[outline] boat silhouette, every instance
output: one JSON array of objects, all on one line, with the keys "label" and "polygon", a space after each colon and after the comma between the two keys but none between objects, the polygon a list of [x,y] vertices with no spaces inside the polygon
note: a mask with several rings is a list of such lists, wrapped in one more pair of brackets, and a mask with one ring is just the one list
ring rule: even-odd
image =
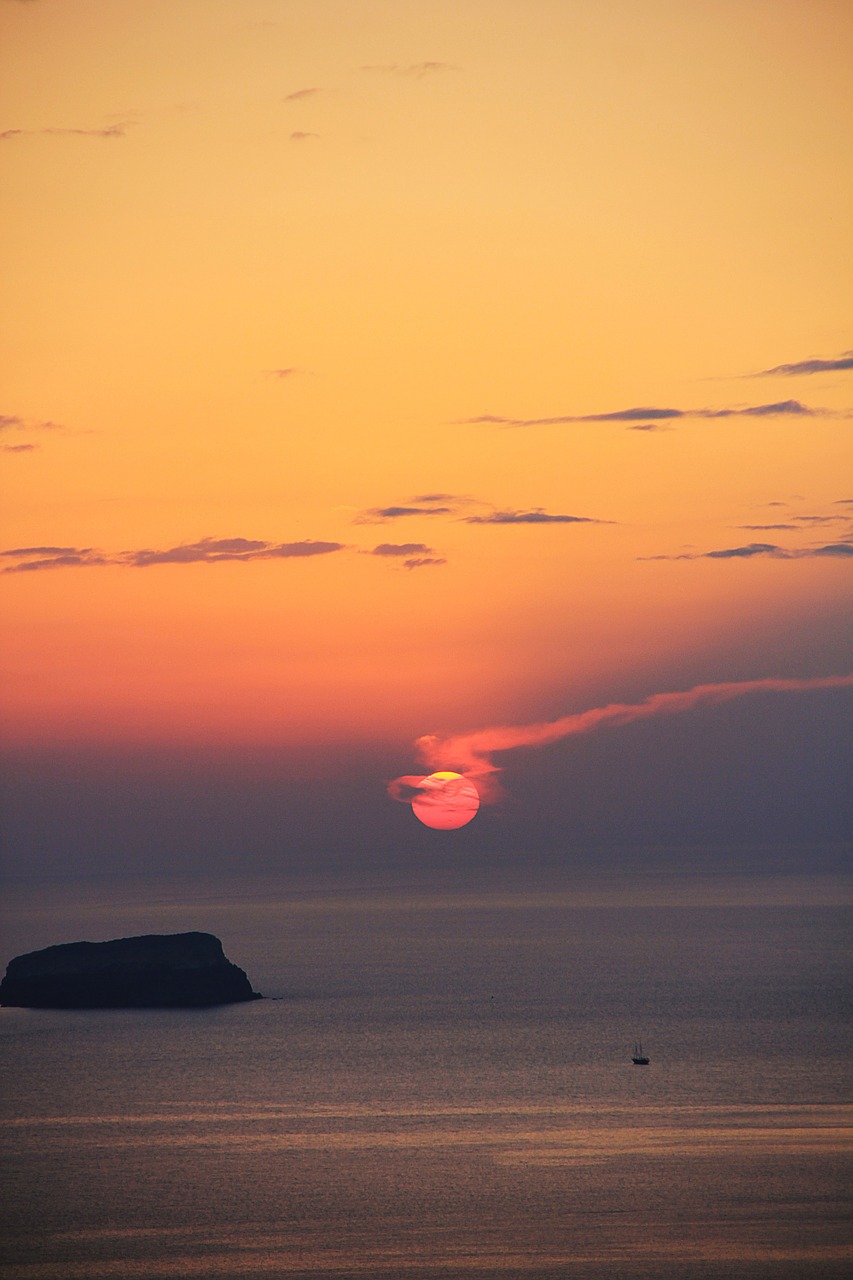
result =
[{"label": "boat silhouette", "polygon": [[641,1042],[635,1042],[634,1049],[634,1053],[632,1057],[632,1061],[634,1065],[648,1065],[650,1060],[648,1056],[644,1055]]}]

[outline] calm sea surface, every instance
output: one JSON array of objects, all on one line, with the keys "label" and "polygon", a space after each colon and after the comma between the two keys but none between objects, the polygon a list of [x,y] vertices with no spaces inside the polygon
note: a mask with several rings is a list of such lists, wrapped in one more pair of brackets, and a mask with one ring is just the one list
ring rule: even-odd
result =
[{"label": "calm sea surface", "polygon": [[[2,912],[3,964],[15,954],[60,941],[199,929],[214,932],[268,1000],[207,1011],[0,1011],[4,1182],[0,1275],[17,1280],[194,1277],[546,1278],[841,1277],[851,1274],[850,892],[840,878],[572,877],[541,873],[538,877],[385,879],[123,884],[9,890]],[[652,1060],[646,1069],[630,1064],[638,1036]]]}]

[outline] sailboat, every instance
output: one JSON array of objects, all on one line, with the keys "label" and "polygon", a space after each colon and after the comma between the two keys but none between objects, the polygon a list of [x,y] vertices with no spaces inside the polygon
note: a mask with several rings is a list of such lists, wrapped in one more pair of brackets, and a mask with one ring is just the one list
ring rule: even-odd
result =
[{"label": "sailboat", "polygon": [[633,1065],[648,1065],[650,1060],[649,1057],[644,1055],[641,1042],[635,1042],[634,1049],[634,1053],[632,1059]]}]

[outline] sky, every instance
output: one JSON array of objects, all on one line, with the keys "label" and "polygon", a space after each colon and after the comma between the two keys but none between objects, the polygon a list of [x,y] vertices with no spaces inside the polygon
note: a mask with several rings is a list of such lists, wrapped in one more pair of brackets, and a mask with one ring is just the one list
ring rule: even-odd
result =
[{"label": "sky", "polygon": [[[0,250],[3,274],[0,574],[7,870],[12,874],[132,873],[447,860],[638,858],[643,848],[725,847],[812,866],[852,833],[850,798],[853,340],[851,247],[853,7],[834,0],[0,0]],[[477,817],[461,831],[422,830],[399,783],[440,768],[470,774],[484,797]]]}]

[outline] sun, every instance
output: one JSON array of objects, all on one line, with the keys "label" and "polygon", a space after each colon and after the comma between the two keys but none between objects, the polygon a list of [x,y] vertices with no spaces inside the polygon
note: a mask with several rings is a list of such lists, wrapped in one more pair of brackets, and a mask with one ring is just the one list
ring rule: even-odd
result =
[{"label": "sun", "polygon": [[412,808],[417,818],[425,825],[434,829],[447,830],[460,828],[470,822],[477,814],[480,803],[479,793],[473,783],[456,772],[448,771],[438,771],[422,779],[417,788],[419,794],[412,800]]}]

